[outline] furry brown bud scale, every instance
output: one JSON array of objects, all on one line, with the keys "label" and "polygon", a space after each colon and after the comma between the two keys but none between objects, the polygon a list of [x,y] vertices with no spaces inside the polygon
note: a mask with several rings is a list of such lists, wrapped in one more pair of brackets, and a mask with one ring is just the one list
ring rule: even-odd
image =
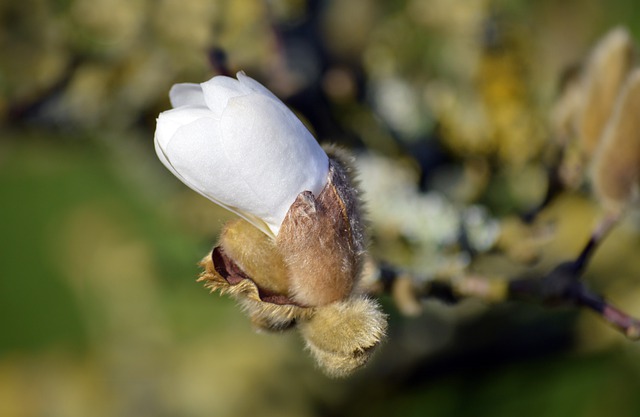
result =
[{"label": "furry brown bud scale", "polygon": [[294,299],[304,305],[317,306],[341,300],[350,294],[361,271],[364,248],[363,228],[356,190],[351,184],[345,163],[331,157],[328,182],[317,198],[310,192],[302,192],[291,207],[284,220],[275,242],[279,249],[290,272],[290,288]]}]

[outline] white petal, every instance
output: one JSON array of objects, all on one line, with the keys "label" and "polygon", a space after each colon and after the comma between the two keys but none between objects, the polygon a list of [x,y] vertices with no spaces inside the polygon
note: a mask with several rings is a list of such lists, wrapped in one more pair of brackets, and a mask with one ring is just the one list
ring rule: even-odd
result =
[{"label": "white petal", "polygon": [[157,122],[154,140],[155,149],[159,159],[173,174],[190,187],[195,189],[195,186],[190,185],[173,166],[166,153],[167,148],[169,143],[174,136],[177,130],[183,126],[203,117],[208,117],[211,113],[207,108],[183,106],[179,108],[170,110],[160,113]]},{"label": "white petal", "polygon": [[165,153],[165,151],[160,147],[159,142],[156,135],[154,139],[154,147],[157,155],[160,160],[166,168],[174,174],[178,178],[183,182],[185,182],[182,177],[173,167]]},{"label": "white petal", "polygon": [[199,84],[189,83],[181,83],[173,85],[169,93],[171,103],[174,108],[187,105],[205,107],[206,105],[202,88]]},{"label": "white petal", "polygon": [[155,135],[155,138],[161,148],[165,149],[168,143],[174,135],[177,130],[184,125],[191,123],[199,118],[211,116],[211,112],[206,107],[192,106],[184,106],[173,109],[163,112],[158,116]]},{"label": "white petal", "polygon": [[225,76],[217,76],[201,84],[206,104],[216,117],[221,117],[222,113],[227,105],[229,99],[250,93],[252,90],[248,87],[242,84],[238,80]]},{"label": "white petal", "polygon": [[317,196],[326,183],[328,174],[328,158],[311,134],[297,117],[282,103],[264,95],[254,93],[249,95],[232,98],[229,102],[221,120],[222,139],[221,145],[228,160],[235,164],[234,172],[243,179],[250,192],[245,201],[251,206],[249,211],[263,219],[276,235],[289,208],[301,191],[309,190]]},{"label": "white petal", "polygon": [[214,202],[243,217],[267,234],[275,236],[266,226],[260,217],[262,210],[260,203],[256,201],[251,190],[237,171],[237,164],[230,160],[224,152],[220,143],[221,139],[220,123],[215,117],[203,117],[181,127],[177,130],[165,149],[165,153],[173,171],[188,186]]},{"label": "white petal", "polygon": [[252,78],[246,75],[243,71],[239,71],[236,75],[239,82],[254,92],[260,93],[273,99],[279,102],[281,102],[279,98],[277,97],[269,90],[260,83]]}]

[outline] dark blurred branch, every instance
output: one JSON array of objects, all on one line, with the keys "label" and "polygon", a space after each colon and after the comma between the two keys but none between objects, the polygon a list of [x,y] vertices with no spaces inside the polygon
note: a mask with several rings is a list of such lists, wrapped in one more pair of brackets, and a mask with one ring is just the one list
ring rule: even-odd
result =
[{"label": "dark blurred branch", "polygon": [[227,53],[223,49],[219,47],[212,47],[209,51],[208,56],[210,65],[217,75],[231,76],[229,77],[235,76],[229,68],[228,59]]},{"label": "dark blurred branch", "polygon": [[538,205],[522,215],[522,220],[528,224],[532,224],[541,212],[545,209],[561,194],[564,189],[564,186],[560,178],[558,166],[560,162],[558,156],[558,160],[552,167],[547,167],[546,173],[547,177],[547,189],[544,198]]},{"label": "dark blurred branch", "polygon": [[585,257],[581,256],[575,261],[563,263],[541,278],[525,278],[515,279],[509,282],[509,299],[523,299],[550,305],[566,305],[589,309],[599,315],[612,326],[622,332],[629,338],[635,340],[640,339],[640,321],[630,316],[609,303],[605,298],[589,289],[583,281],[579,279],[585,265]]},{"label": "dark blurred branch", "polygon": [[86,58],[83,56],[75,56],[68,62],[66,67],[59,78],[46,88],[34,96],[21,101],[14,102],[10,102],[7,111],[8,119],[14,123],[24,122],[27,119],[37,117],[42,108],[59,96],[68,86],[73,78],[77,69]]},{"label": "dark blurred branch", "polygon": [[416,305],[423,299],[436,299],[448,303],[453,303],[466,298],[474,298],[492,303],[508,301],[525,301],[552,306],[566,306],[590,309],[597,314],[613,327],[626,335],[631,340],[640,340],[640,321],[612,305],[602,296],[591,291],[580,278],[585,265],[582,261],[563,262],[543,277],[521,277],[511,278],[495,276],[490,277],[476,274],[464,274],[460,276],[442,277],[427,279],[418,279],[388,266],[380,266],[377,281],[379,286],[373,285],[368,287],[372,295],[391,294],[399,310],[413,315],[417,314]]}]

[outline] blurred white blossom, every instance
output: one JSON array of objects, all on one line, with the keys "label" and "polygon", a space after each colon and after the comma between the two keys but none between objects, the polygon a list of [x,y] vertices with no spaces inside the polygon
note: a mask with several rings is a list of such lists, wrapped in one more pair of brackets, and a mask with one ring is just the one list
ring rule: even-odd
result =
[{"label": "blurred white blossom", "polygon": [[363,190],[367,198],[368,213],[373,227],[382,230],[392,230],[396,233],[403,236],[417,246],[428,250],[437,251],[458,241],[462,230],[466,232],[470,243],[475,250],[482,251],[490,249],[495,242],[499,233],[498,222],[490,217],[485,208],[481,206],[460,207],[447,200],[443,195],[435,191],[422,193],[418,190],[417,181],[413,172],[397,162],[384,157],[369,153],[359,155],[356,160]]}]

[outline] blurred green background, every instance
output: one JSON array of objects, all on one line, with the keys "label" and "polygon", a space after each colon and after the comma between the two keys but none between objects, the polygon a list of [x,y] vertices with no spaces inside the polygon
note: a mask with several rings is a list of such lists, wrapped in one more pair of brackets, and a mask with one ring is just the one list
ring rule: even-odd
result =
[{"label": "blurred green background", "polygon": [[[589,313],[512,303],[488,307],[472,301],[450,306],[428,301],[420,318],[402,317],[389,299],[382,299],[390,318],[390,336],[367,369],[346,380],[329,380],[316,369],[296,334],[255,334],[243,314],[229,299],[209,294],[196,282],[198,261],[213,247],[222,224],[232,216],[180,184],[156,159],[152,144],[156,115],[169,107],[167,93],[174,82],[201,82],[224,70],[241,70],[264,83],[298,112],[321,140],[334,141],[362,153],[382,154],[416,175],[403,180],[419,190],[435,190],[458,206],[480,203],[494,216],[514,215],[535,203],[544,193],[544,155],[548,147],[547,118],[562,71],[582,58],[596,38],[615,25],[624,24],[640,41],[640,10],[633,1],[586,1],[308,0],[3,0],[0,4],[0,358],[0,416],[345,416],[349,415],[450,416],[640,416],[640,350]],[[640,314],[640,298],[637,221],[630,215],[601,248],[586,278],[630,313]],[[576,253],[586,238],[598,209],[584,193],[564,195],[550,210],[558,233],[542,249],[541,271]],[[423,261],[441,257],[443,246],[417,244],[381,221],[373,225],[372,252],[387,261],[418,269]],[[481,267],[496,274],[528,269],[501,254],[484,256]]]}]

